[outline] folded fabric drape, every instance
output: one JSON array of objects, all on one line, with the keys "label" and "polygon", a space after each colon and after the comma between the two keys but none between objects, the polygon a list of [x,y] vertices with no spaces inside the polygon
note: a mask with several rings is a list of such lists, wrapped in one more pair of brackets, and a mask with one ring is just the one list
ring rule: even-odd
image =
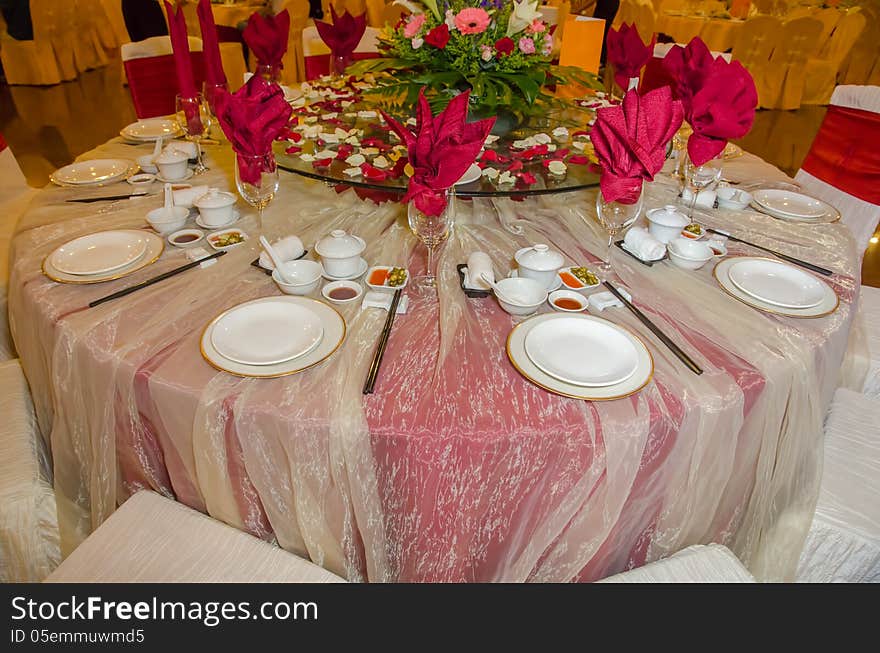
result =
[{"label": "folded fabric drape", "polygon": [[415,170],[410,178],[404,202],[412,200],[417,208],[427,215],[436,216],[441,214],[446,207],[445,191],[453,186],[474,162],[495,122],[495,117],[467,123],[469,91],[460,94],[452,99],[444,110],[434,117],[422,88],[419,97],[416,114],[417,123],[413,132],[392,117],[382,112],[388,124],[407,146],[410,166]]},{"label": "folded fabric drape", "polygon": [[[179,94],[186,98],[194,98],[198,93],[193,74],[185,17],[180,7],[175,11],[167,0],[163,0],[167,11],[170,35],[177,78]],[[185,103],[184,112],[189,133],[201,133],[202,129],[200,113],[198,107],[191,103]]]},{"label": "folded fabric drape", "polygon": [[210,0],[199,0],[197,11],[203,43],[203,48],[205,63],[206,81],[210,84],[225,84],[227,80],[222,65],[219,47],[219,40]]},{"label": "folded fabric drape", "polygon": [[635,90],[628,91],[621,105],[599,109],[591,134],[591,139],[601,166],[600,188],[605,201],[632,204],[638,200],[643,180],[651,181],[664,165],[666,146],[680,127],[683,119],[682,103],[673,99],[670,87],[661,87],[642,96]]}]

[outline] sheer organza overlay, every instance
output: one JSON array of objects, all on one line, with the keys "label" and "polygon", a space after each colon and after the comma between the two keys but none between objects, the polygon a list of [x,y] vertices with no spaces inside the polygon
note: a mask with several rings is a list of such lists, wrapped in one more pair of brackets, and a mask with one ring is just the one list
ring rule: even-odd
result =
[{"label": "sheer organza overlay", "polygon": [[[40,192],[22,221],[12,250],[11,326],[34,396],[39,422],[51,440],[63,548],[68,552],[138,488],[149,487],[299,554],[353,581],[590,581],[654,560],[695,543],[720,542],[731,548],[759,580],[791,579],[812,514],[821,477],[821,421],[836,386],[858,290],[853,241],[843,225],[801,226],[746,212],[719,211],[703,219],[838,271],[830,280],[842,299],[838,310],[826,318],[797,320],[758,312],[722,292],[709,267],[690,273],[664,263],[648,268],[616,250],[614,267],[642,310],[697,360],[706,373],[693,375],[625,309],[608,309],[602,315],[639,333],[656,361],[653,383],[629,399],[592,403],[555,396],[531,384],[512,368],[504,349],[514,321],[491,298],[469,299],[460,291],[455,266],[476,249],[488,252],[499,275],[507,272],[516,249],[540,241],[562,251],[570,263],[593,263],[605,240],[593,217],[594,193],[568,193],[523,201],[459,200],[454,234],[439,256],[439,303],[411,296],[410,310],[396,319],[374,396],[360,393],[385,316],[379,309],[341,306],[348,330],[345,343],[329,361],[300,374],[273,380],[240,379],[214,370],[199,354],[199,337],[211,318],[242,301],[280,293],[270,278],[248,264],[259,254],[253,216],[240,223],[253,237],[208,268],[194,270],[90,310],[87,302],[182,264],[184,253],[170,248],[155,264],[123,280],[88,286],[55,284],[41,274],[41,262],[52,249],[76,236],[101,229],[145,227],[144,215],[159,199],[138,199],[109,204],[64,204],[79,191],[53,187]],[[378,206],[312,181],[284,174],[280,192],[263,217],[269,239],[295,232],[309,248],[329,230],[344,228],[366,239],[370,264],[407,264],[417,274],[425,256],[406,226],[404,207],[391,203]],[[232,158],[228,147],[209,147],[209,184],[232,189]],[[724,168],[726,177],[753,178],[780,173],[747,154]],[[677,187],[667,178],[648,186],[649,207],[673,201]],[[134,157],[137,150],[113,141],[84,156]],[[731,242],[732,255],[749,251]]]}]

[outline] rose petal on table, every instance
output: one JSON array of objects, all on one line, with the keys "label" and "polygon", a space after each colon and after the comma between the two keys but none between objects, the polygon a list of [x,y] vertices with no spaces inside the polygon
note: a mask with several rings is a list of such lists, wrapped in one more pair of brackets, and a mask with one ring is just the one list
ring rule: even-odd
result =
[{"label": "rose petal on table", "polygon": [[579,155],[574,155],[568,158],[568,163],[578,165],[587,165],[591,162],[587,156]]}]

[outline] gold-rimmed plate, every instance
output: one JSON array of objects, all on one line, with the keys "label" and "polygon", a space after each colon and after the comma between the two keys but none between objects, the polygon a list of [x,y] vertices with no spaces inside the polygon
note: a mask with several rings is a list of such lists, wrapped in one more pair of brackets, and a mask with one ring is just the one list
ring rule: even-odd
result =
[{"label": "gold-rimmed plate", "polygon": [[146,239],[146,250],[138,259],[127,265],[97,274],[70,274],[57,269],[52,262],[56,249],[43,260],[42,270],[44,275],[56,282],[71,284],[94,284],[119,279],[129,275],[155,262],[161,255],[164,250],[164,239],[152,233],[142,230],[122,230]]},{"label": "gold-rimmed plate", "polygon": [[745,292],[734,284],[729,275],[730,268],[737,262],[752,260],[757,261],[768,261],[779,263],[776,259],[771,259],[764,257],[752,257],[738,256],[724,259],[717,264],[713,270],[713,275],[718,283],[725,292],[741,302],[759,310],[772,314],[797,318],[815,318],[827,316],[835,311],[839,305],[839,298],[835,291],[825,282],[817,277],[822,286],[823,296],[818,305],[806,308],[785,308],[759,299]]},{"label": "gold-rimmed plate", "polygon": [[[321,301],[305,297],[284,295],[262,298],[233,307],[215,317],[204,329],[200,342],[201,353],[207,362],[216,369],[236,376],[254,378],[275,378],[295,374],[317,365],[330,357],[341,346],[346,334],[346,325],[342,316],[332,307]],[[323,336],[317,347],[302,355],[287,361],[269,365],[250,365],[233,361],[225,357],[213,346],[212,338],[214,326],[228,313],[245,305],[278,301],[287,302],[308,309],[317,315],[323,328]]]},{"label": "gold-rimmed plate", "polygon": [[133,174],[138,168],[137,164],[133,161],[125,159],[94,159],[75,162],[57,170],[50,175],[50,180],[57,185],[68,187],[100,186],[124,180]]},{"label": "gold-rimmed plate", "polygon": [[[529,381],[541,388],[562,396],[591,401],[605,401],[619,399],[629,396],[643,389],[652,379],[654,368],[653,357],[643,341],[628,329],[595,316],[552,313],[537,316],[521,322],[510,333],[507,340],[507,354],[514,368]],[[533,328],[546,322],[566,318],[572,318],[602,322],[611,326],[621,332],[635,346],[637,359],[635,372],[623,381],[611,385],[588,387],[577,385],[563,381],[548,374],[535,365],[526,352],[525,343],[526,338]]]}]

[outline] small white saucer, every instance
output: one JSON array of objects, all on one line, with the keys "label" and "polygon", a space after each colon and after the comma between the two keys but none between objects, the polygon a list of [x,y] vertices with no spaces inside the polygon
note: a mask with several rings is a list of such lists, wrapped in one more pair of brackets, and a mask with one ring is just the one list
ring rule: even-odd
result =
[{"label": "small white saucer", "polygon": [[366,260],[361,257],[357,273],[355,274],[344,276],[334,276],[330,275],[325,272],[322,276],[326,279],[333,281],[352,280],[359,278],[365,274],[369,266]]},{"label": "small white saucer", "polygon": [[191,178],[193,176],[194,172],[192,168],[188,168],[187,172],[182,178],[176,179],[167,179],[162,176],[161,173],[156,172],[156,180],[157,180],[163,183],[170,183],[172,184],[184,181]]},{"label": "small white saucer", "polygon": [[[547,289],[548,292],[552,292],[560,288],[562,284],[562,280],[557,273],[554,283],[549,287]],[[508,276],[514,278],[518,277],[518,269],[513,269]]]},{"label": "small white saucer", "polygon": [[241,213],[238,208],[233,208],[233,216],[230,221],[220,225],[209,225],[203,222],[200,212],[195,219],[196,224],[201,227],[210,230],[223,229],[236,223],[241,217]]}]

